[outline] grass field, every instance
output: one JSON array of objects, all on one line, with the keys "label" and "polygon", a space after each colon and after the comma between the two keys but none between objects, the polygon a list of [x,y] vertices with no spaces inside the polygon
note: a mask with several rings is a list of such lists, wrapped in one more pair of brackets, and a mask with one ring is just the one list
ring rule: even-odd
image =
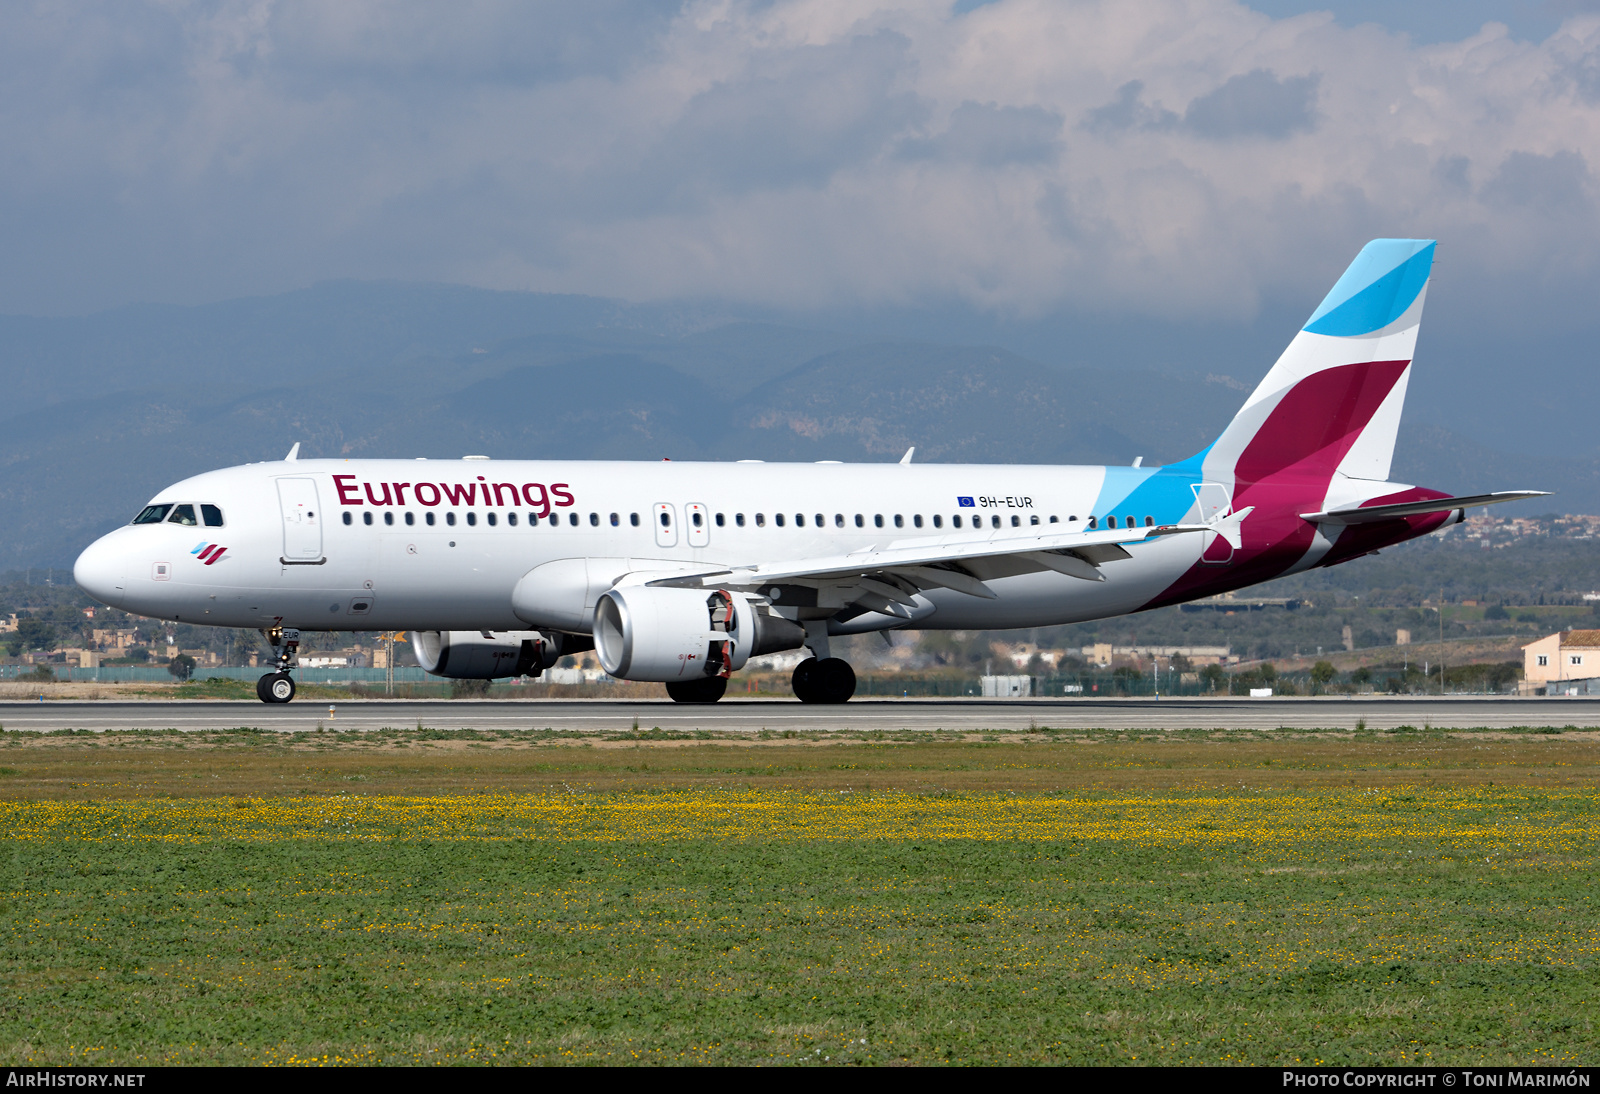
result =
[{"label": "grass field", "polygon": [[1600,1046],[1595,869],[1600,842],[1600,735],[1589,733],[1210,734],[769,735],[713,740],[659,734],[438,733],[272,735],[245,730],[212,734],[0,734],[0,1062],[271,1062],[1186,1063],[1592,1063]]}]

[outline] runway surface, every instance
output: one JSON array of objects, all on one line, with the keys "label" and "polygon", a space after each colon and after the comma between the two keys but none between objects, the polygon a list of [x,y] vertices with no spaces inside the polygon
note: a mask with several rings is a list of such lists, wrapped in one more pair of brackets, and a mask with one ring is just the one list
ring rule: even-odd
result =
[{"label": "runway surface", "polygon": [[1375,730],[1407,725],[1443,728],[1507,728],[1519,726],[1600,727],[1600,698],[1470,698],[1375,697],[1298,699],[1028,700],[865,700],[838,706],[811,706],[792,701],[725,701],[711,706],[686,706],[668,702],[576,700],[342,701],[333,706],[300,700],[280,707],[253,702],[158,701],[134,702],[0,702],[0,726],[9,731],[168,729],[195,731],[250,727],[289,732],[323,728],[366,731],[393,728],[619,731],[655,728],[678,731],[854,731],[1019,730],[1038,727],[1171,730],[1192,729],[1354,728],[1359,719]]}]

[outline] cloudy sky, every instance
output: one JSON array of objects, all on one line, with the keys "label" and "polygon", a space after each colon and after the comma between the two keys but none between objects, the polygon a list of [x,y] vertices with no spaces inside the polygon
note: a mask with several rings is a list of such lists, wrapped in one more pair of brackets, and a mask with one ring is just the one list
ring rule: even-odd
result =
[{"label": "cloudy sky", "polygon": [[1513,347],[1542,336],[1588,341],[1600,275],[1600,4],[1578,0],[1347,0],[1324,7],[1290,0],[997,0],[993,2],[626,2],[312,0],[18,0],[0,8],[0,314],[76,314],[138,301],[189,303],[290,289],[333,278],[398,278],[655,300],[711,300],[790,312],[954,307],[1001,323],[1069,313],[1130,317],[1172,324],[1248,323],[1277,307],[1307,313],[1362,243],[1378,235],[1440,238],[1437,302]]}]

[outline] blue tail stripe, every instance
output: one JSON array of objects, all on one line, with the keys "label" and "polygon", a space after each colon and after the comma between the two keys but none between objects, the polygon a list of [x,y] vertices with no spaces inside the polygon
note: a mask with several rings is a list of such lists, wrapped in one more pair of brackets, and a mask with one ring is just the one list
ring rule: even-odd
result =
[{"label": "blue tail stripe", "polygon": [[1310,333],[1342,337],[1366,335],[1386,327],[1405,313],[1425,286],[1431,269],[1435,242],[1424,240],[1374,240],[1366,245],[1302,329]]}]

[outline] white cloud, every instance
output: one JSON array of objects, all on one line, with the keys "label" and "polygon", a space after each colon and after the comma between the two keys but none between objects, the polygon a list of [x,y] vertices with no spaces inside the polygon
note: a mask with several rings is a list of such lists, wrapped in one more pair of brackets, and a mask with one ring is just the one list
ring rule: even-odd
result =
[{"label": "white cloud", "polygon": [[10,5],[0,15],[0,311],[73,311],[140,298],[186,300],[279,289],[329,277],[402,277],[654,299],[697,295],[798,307],[958,299],[1008,315],[1081,307],[1180,317],[1248,317],[1265,296],[1314,298],[1369,236],[1428,235],[1442,239],[1443,270],[1463,271],[1504,306],[1559,306],[1591,291],[1596,274],[1595,166],[1600,163],[1600,17],[1576,15],[1545,43],[1516,42],[1493,23],[1466,41],[1420,47],[1369,24],[1346,30],[1321,14],[1274,20],[1228,0],[1002,0],[956,16],[947,0],[870,6],[829,1],[569,4],[170,0],[164,3]]}]

